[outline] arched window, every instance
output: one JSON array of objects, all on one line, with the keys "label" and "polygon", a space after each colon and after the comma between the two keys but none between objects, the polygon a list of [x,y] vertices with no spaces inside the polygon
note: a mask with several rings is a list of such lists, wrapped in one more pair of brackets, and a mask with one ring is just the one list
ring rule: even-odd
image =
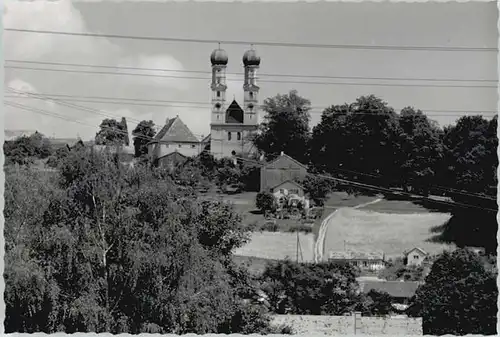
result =
[{"label": "arched window", "polygon": [[228,139],[230,142],[231,138],[231,132],[228,132]]},{"label": "arched window", "polygon": [[241,133],[239,132],[237,132],[237,140],[241,140]]},{"label": "arched window", "polygon": [[217,97],[220,97],[220,91],[217,91],[216,93]]}]

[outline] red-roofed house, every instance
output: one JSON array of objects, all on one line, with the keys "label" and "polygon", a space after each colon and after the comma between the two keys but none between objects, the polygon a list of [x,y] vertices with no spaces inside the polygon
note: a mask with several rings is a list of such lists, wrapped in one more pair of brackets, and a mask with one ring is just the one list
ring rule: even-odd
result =
[{"label": "red-roofed house", "polygon": [[186,157],[195,156],[199,154],[203,149],[203,144],[191,131],[178,116],[172,119],[167,119],[165,126],[160,130],[153,140],[148,145],[148,152],[153,160],[157,160],[173,152],[177,152]]}]

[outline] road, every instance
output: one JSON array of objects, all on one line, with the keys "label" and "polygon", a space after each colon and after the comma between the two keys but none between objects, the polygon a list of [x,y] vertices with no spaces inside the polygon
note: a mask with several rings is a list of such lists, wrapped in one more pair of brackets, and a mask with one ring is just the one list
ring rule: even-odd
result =
[{"label": "road", "polygon": [[314,260],[316,264],[324,260],[324,244],[327,231],[329,226],[331,226],[335,221],[335,217],[339,209],[351,208],[355,209],[362,208],[375,203],[380,202],[383,198],[379,198],[353,207],[345,207],[339,208],[334,211],[325,218],[321,223],[317,239],[316,240],[314,250]]}]

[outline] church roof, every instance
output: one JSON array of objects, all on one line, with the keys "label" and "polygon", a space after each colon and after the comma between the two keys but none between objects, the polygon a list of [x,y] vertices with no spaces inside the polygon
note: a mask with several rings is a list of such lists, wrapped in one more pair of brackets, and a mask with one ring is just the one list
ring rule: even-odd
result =
[{"label": "church roof", "polygon": [[178,116],[172,119],[169,119],[165,125],[155,137],[154,142],[184,142],[199,143],[198,139],[184,123]]},{"label": "church roof", "polygon": [[233,102],[231,103],[226,111],[226,117],[225,122],[228,123],[243,123],[243,119],[244,113],[242,109],[236,101],[237,100],[233,100]]}]

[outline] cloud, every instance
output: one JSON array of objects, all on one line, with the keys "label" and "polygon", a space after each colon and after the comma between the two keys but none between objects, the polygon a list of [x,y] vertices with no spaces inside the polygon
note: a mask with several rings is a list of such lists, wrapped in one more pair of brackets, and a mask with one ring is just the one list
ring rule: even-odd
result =
[{"label": "cloud", "polygon": [[[90,64],[142,68],[159,68],[184,71],[182,63],[169,54],[145,55],[113,43],[117,41],[100,38],[29,33],[6,31],[4,35],[4,60],[20,60]],[[41,71],[7,68],[5,75],[6,83],[18,90],[52,94],[66,94],[80,96],[133,97],[143,97],[157,93],[163,95],[167,92],[174,96],[180,91],[189,90],[189,81],[184,79],[118,75]],[[4,27],[22,29],[73,32],[99,32],[89,29],[82,14],[71,1],[26,1],[6,0],[4,4]],[[12,129],[27,129],[33,127],[51,135],[55,133],[58,137],[73,137],[77,134],[93,137],[103,117],[95,114],[36,99],[15,99],[16,102],[63,115],[71,119],[82,121],[88,124],[96,125],[96,129],[76,123],[8,107],[6,112],[5,127]],[[117,105],[110,110],[108,105],[83,102],[67,101],[70,103],[99,110],[132,118],[138,118],[148,110],[133,106],[128,110],[126,102],[116,111]],[[184,76],[182,72],[153,72],[134,70],[120,70],[120,72]],[[54,68],[47,65],[30,65],[15,63],[16,66],[43,68]],[[57,69],[84,69],[57,65]],[[88,68],[90,70],[105,70]],[[165,97],[166,100],[175,98]]]}]

